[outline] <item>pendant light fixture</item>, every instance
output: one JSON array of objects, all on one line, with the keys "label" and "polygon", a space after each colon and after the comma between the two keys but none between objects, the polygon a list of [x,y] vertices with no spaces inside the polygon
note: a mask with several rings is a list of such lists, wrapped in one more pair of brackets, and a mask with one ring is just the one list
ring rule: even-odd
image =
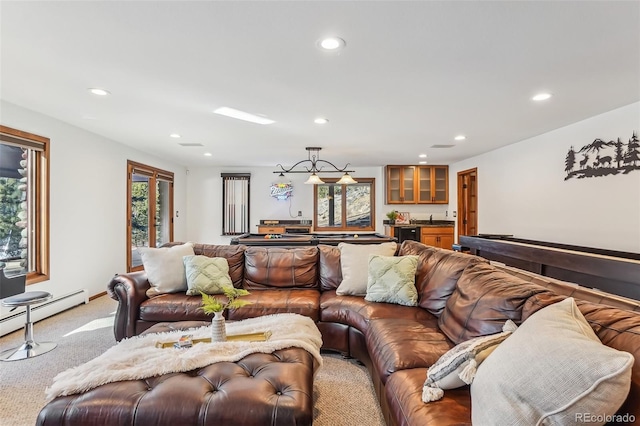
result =
[{"label": "pendant light fixture", "polygon": [[[318,173],[345,173],[337,182],[339,184],[355,184],[357,183],[349,173],[353,173],[353,170],[347,170],[349,163],[346,164],[343,168],[339,168],[329,161],[320,159],[319,156],[319,151],[323,148],[317,147],[307,147],[305,148],[308,152],[308,159],[299,161],[289,168],[286,168],[280,164],[276,165],[281,169],[272,173],[279,173],[277,174],[290,173],[310,173],[309,178],[303,183],[308,184],[323,184],[324,182],[318,175]],[[325,169],[325,166],[329,166],[331,169]],[[300,169],[295,169],[300,166]]]}]

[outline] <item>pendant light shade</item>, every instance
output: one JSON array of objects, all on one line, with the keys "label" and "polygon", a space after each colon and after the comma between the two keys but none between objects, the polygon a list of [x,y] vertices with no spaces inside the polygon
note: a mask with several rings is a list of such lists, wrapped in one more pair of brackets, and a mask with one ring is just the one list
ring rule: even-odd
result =
[{"label": "pendant light shade", "polygon": [[324,184],[324,181],[323,181],[314,173],[309,176],[309,178],[303,183],[308,184]]},{"label": "pendant light shade", "polygon": [[358,182],[352,178],[349,174],[350,173],[346,173],[336,182],[339,184],[355,184]]}]

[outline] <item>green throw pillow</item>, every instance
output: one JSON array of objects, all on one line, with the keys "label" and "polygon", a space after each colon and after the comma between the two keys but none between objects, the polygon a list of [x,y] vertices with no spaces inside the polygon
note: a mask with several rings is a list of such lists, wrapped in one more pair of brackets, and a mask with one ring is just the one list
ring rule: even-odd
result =
[{"label": "green throw pillow", "polygon": [[413,255],[403,256],[392,256],[370,255],[369,260],[367,289],[365,300],[375,302],[383,302],[409,306],[417,306],[418,295],[415,285],[415,278],[418,262],[418,256]]},{"label": "green throw pillow", "polygon": [[207,294],[222,294],[224,287],[232,287],[233,285],[229,273],[229,266],[226,258],[216,257],[210,257],[201,255],[183,256],[187,282],[187,295],[200,295],[201,292]]}]

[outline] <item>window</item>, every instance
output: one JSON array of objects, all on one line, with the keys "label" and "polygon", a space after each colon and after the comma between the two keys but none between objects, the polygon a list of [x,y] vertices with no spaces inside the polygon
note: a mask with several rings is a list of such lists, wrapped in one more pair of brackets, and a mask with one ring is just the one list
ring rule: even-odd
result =
[{"label": "window", "polygon": [[375,227],[373,222],[375,215],[375,201],[374,197],[375,179],[371,178],[358,178],[358,184],[342,185],[336,183],[338,179],[323,178],[325,184],[315,185],[314,202],[315,219],[314,224],[314,230],[319,231],[374,231]]},{"label": "window", "polygon": [[250,173],[221,173],[223,187],[222,190],[223,195],[222,212],[222,235],[237,235],[249,232],[249,206],[250,184]]},{"label": "window", "polygon": [[158,247],[173,240],[173,173],[130,161],[128,161],[127,226],[127,263],[129,272],[142,269],[142,262],[137,247]]},{"label": "window", "polygon": [[3,266],[5,275],[27,274],[27,284],[49,280],[49,139],[0,125],[0,266]]}]

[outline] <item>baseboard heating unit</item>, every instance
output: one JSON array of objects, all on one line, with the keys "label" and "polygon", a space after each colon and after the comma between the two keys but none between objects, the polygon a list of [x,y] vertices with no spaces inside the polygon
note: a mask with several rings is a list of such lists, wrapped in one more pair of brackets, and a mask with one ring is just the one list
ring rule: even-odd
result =
[{"label": "baseboard heating unit", "polygon": [[[89,299],[88,292],[85,288],[77,291],[63,295],[56,295],[50,300],[44,303],[37,305],[31,307],[32,314],[31,318],[34,323],[38,321],[54,315],[68,309],[79,305],[88,303]],[[20,329],[24,328],[26,320],[26,308],[20,306],[19,308],[5,315],[0,318],[0,337]],[[34,328],[35,339],[37,342],[37,324]]]}]

